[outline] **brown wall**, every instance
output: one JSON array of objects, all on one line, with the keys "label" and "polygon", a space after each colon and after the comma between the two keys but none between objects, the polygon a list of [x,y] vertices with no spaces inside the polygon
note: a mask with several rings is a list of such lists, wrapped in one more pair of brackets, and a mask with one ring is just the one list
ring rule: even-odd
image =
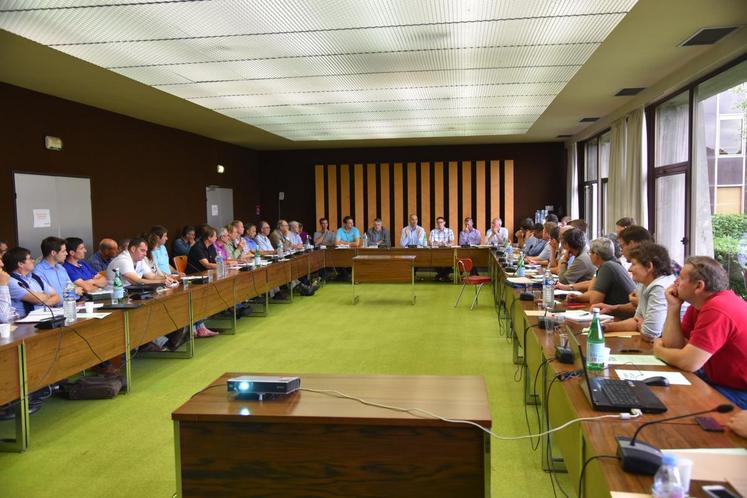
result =
[{"label": "brown wall", "polygon": [[270,221],[278,218],[278,192],[285,191],[285,200],[280,202],[280,215],[287,219],[294,219],[303,222],[308,232],[310,227],[315,227],[315,164],[354,164],[435,161],[468,161],[513,160],[515,169],[514,190],[514,223],[527,216],[533,216],[535,210],[548,204],[554,205],[558,209],[565,210],[564,149],[562,143],[537,143],[533,144],[507,144],[456,146],[348,149],[259,152],[259,160],[261,165],[260,180],[262,208],[262,217]]},{"label": "brown wall", "polygon": [[[2,132],[0,136],[0,239],[16,240],[15,207],[13,196],[13,171],[91,177],[94,240],[108,235],[117,238],[136,234],[157,223],[169,227],[172,237],[183,224],[200,224],[206,221],[205,187],[210,184],[234,188],[234,216],[253,219],[255,207],[259,199],[257,181],[258,164],[256,152],[174,129],[153,124],[28,90],[0,83],[0,108],[2,112]],[[44,146],[44,135],[61,137],[65,145],[61,152],[47,151]],[[223,164],[227,171],[221,175],[216,173],[216,164]]]}]

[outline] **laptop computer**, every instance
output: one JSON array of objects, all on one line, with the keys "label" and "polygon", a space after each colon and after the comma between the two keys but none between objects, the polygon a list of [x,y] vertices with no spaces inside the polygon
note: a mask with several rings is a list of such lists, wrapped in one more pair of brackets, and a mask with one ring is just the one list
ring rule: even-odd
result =
[{"label": "laptop computer", "polygon": [[640,409],[644,413],[664,413],[668,408],[662,403],[646,384],[640,381],[612,379],[589,375],[586,365],[586,359],[574,333],[569,333],[575,358],[576,369],[583,370],[585,381],[580,386],[593,408],[598,411],[615,412],[629,411],[634,408]]}]

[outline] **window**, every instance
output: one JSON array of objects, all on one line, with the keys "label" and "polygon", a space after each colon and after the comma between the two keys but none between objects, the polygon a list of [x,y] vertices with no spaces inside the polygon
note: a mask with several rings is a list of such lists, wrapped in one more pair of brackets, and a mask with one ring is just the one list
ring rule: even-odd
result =
[{"label": "window", "polygon": [[605,233],[607,224],[607,185],[609,173],[610,147],[610,132],[608,130],[583,143],[584,162],[583,205],[584,210],[582,215],[588,224],[587,236],[590,240]]},{"label": "window", "polygon": [[654,220],[649,219],[651,228],[657,242],[667,248],[673,260],[682,264],[688,252],[690,181],[690,90],[688,90],[654,106],[654,152],[653,170],[649,175],[653,191],[653,209],[649,210]]}]

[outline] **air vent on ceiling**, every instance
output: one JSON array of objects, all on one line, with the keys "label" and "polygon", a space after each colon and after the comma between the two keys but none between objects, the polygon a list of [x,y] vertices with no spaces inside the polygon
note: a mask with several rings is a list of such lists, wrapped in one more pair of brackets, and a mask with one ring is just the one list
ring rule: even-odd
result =
[{"label": "air vent on ceiling", "polygon": [[641,92],[645,88],[643,87],[631,87],[629,88],[624,88],[615,94],[615,96],[632,96],[636,95]]},{"label": "air vent on ceiling", "polygon": [[584,117],[586,118],[582,118],[579,122],[583,123],[588,122],[588,123],[597,121],[600,118],[598,117]]},{"label": "air vent on ceiling", "polygon": [[562,135],[557,135],[556,139],[557,138],[570,138],[573,136],[569,134],[560,134]]},{"label": "air vent on ceiling", "polygon": [[691,46],[710,45],[716,43],[729,34],[738,29],[737,25],[732,27],[704,28],[698,31],[692,36],[681,44],[680,46]]}]

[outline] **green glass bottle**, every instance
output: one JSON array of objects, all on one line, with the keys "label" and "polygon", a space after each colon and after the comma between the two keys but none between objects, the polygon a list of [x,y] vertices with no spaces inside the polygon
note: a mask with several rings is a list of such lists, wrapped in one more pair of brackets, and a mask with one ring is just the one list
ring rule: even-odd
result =
[{"label": "green glass bottle", "polygon": [[587,340],[587,369],[592,370],[604,370],[605,343],[604,335],[599,316],[600,312],[598,308],[592,308],[593,315]]}]

